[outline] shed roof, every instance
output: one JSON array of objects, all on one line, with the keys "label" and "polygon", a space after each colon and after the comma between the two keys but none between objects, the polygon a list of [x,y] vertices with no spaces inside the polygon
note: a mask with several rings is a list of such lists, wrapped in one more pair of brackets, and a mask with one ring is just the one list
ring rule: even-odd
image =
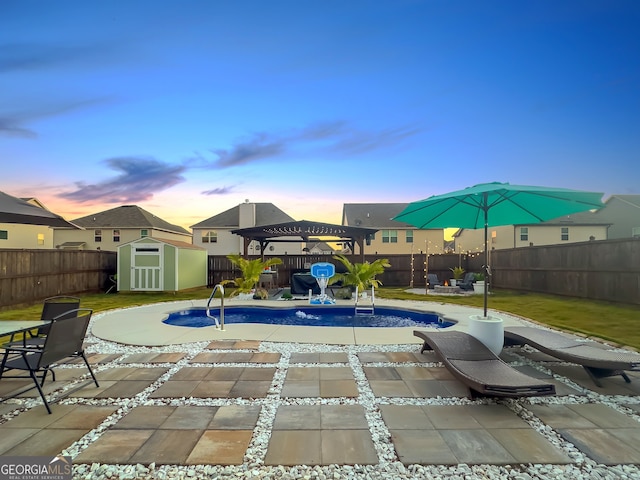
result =
[{"label": "shed roof", "polygon": [[171,239],[151,237],[143,237],[127,242],[118,246],[119,247],[136,243],[143,241],[150,241],[156,243],[162,243],[171,245],[180,248],[187,249],[202,250],[206,250],[205,248],[189,243]]}]

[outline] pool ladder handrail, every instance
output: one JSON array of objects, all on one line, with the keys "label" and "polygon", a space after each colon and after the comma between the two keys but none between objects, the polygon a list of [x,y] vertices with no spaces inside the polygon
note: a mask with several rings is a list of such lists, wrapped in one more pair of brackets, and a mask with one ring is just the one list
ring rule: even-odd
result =
[{"label": "pool ladder handrail", "polygon": [[[211,294],[208,300],[206,308],[206,313],[207,317],[215,320],[216,328],[224,332],[224,300],[225,296],[224,287],[220,284],[216,284],[213,289]],[[220,314],[220,320],[216,317],[210,314],[210,305],[213,298],[215,294],[219,289],[221,293]]]},{"label": "pool ladder handrail", "polygon": [[355,294],[355,315],[362,314],[373,315],[374,313],[375,305],[374,307],[375,301],[374,288],[372,285],[371,290],[370,303],[369,305],[359,306],[359,302],[360,298],[358,287],[356,285]]}]

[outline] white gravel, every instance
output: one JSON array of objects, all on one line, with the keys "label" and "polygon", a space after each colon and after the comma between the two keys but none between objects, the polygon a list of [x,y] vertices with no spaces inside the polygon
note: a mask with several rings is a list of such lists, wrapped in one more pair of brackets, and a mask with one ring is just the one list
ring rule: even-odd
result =
[{"label": "white gravel", "polygon": [[[175,364],[165,364],[171,369],[150,386],[132,399],[111,400],[106,398],[94,400],[67,398],[59,403],[71,404],[76,403],[119,406],[118,410],[85,436],[65,450],[63,454],[75,457],[133,408],[140,405],[211,405],[254,404],[261,405],[261,412],[242,465],[234,466],[198,465],[194,466],[148,465],[77,464],[73,466],[74,479],[196,479],[200,478],[221,479],[318,479],[384,479],[403,480],[407,479],[522,480],[573,479],[640,479],[640,470],[637,465],[604,466],[594,462],[529,411],[528,405],[540,403],[557,404],[571,404],[591,402],[603,403],[629,416],[631,421],[640,421],[640,416],[623,405],[640,403],[638,397],[603,396],[574,384],[564,377],[554,376],[587,395],[503,400],[497,402],[507,406],[549,441],[567,454],[572,461],[570,465],[551,465],[537,464],[504,466],[486,465],[402,465],[396,456],[389,431],[379,411],[380,404],[408,405],[458,405],[478,403],[495,403],[490,399],[470,400],[466,398],[376,398],[371,390],[358,357],[357,352],[416,351],[416,345],[352,345],[344,346],[261,342],[260,351],[282,353],[269,392],[265,398],[250,401],[245,399],[150,399],[149,395],[211,342],[202,342],[162,347],[130,347],[98,339],[89,333],[87,339],[87,353],[126,354],[145,352],[184,352],[186,357]],[[281,466],[263,465],[267,447],[278,406],[289,404],[319,404],[357,404],[363,406],[379,462],[375,465]],[[339,352],[348,353],[348,362],[329,366],[351,367],[359,392],[358,398],[288,399],[279,397],[284,382],[291,354],[297,352]],[[540,369],[541,366],[522,357],[521,362]],[[30,407],[37,400],[14,400]],[[395,364],[368,363],[367,366],[390,366]],[[96,366],[97,372],[112,365]],[[2,421],[6,421],[13,415],[5,415]],[[158,367],[164,364],[148,365]]]}]

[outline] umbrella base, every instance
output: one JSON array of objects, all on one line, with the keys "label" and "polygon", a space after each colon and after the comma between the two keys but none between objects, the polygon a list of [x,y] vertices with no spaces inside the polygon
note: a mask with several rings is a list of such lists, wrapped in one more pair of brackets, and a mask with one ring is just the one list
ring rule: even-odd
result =
[{"label": "umbrella base", "polygon": [[480,315],[473,315],[469,317],[468,325],[469,325],[468,333],[472,336],[479,340],[496,355],[499,356],[502,350],[504,342],[504,330],[503,319],[495,316],[490,316],[485,317]]}]

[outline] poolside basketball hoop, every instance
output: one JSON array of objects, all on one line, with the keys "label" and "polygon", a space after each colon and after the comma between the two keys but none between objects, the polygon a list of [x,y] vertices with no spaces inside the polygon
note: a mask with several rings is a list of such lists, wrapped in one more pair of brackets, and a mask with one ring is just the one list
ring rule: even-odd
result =
[{"label": "poolside basketball hoop", "polygon": [[326,287],[330,278],[335,275],[335,267],[332,263],[320,262],[311,265],[311,274],[316,280],[320,288],[320,293],[321,294],[312,299],[310,296],[310,303],[315,304],[332,304],[336,301],[327,296],[325,292]]}]

